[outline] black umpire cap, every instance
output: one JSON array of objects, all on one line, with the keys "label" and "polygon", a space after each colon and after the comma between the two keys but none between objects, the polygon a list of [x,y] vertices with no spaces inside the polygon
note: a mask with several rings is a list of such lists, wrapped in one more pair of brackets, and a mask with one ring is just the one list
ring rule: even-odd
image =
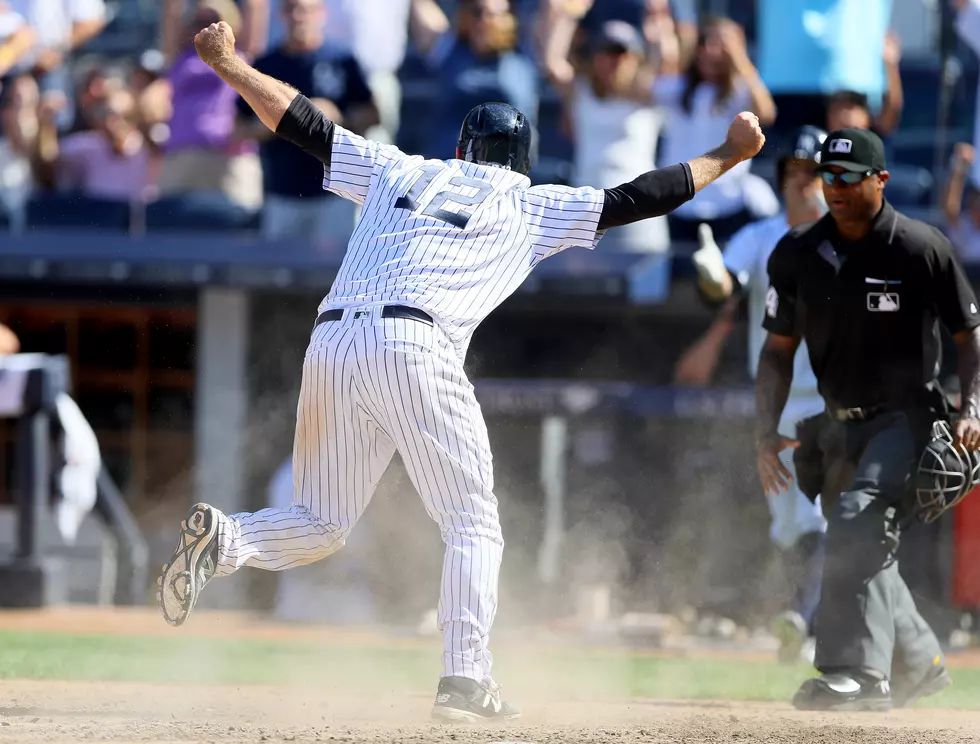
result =
[{"label": "black umpire cap", "polygon": [[886,162],[883,142],[877,134],[868,130],[853,128],[846,128],[831,132],[824,141],[821,149],[819,171],[825,171],[834,166],[853,172],[877,172],[886,170]]}]

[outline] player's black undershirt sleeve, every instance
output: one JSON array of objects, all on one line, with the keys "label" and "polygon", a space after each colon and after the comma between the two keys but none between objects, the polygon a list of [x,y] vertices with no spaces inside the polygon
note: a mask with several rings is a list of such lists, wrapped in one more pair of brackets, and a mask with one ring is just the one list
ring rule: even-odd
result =
[{"label": "player's black undershirt sleeve", "polygon": [[276,135],[291,142],[318,159],[326,166],[330,166],[332,151],[334,123],[325,116],[306,96],[299,94],[293,99],[276,128]]},{"label": "player's black undershirt sleeve", "polygon": [[598,224],[598,230],[620,226],[646,219],[665,215],[695,196],[693,175],[687,162],[647,172],[628,183],[612,188],[604,190],[604,200],[602,212]]}]

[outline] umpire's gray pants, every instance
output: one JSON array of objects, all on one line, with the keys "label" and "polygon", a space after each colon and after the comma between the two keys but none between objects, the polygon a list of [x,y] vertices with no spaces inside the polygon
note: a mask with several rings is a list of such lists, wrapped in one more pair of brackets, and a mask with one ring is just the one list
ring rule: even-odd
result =
[{"label": "umpire's gray pants", "polygon": [[[821,598],[815,624],[817,642],[815,665],[822,673],[856,669],[873,670],[893,680],[920,679],[943,655],[937,638],[919,612],[899,570],[896,555],[899,533],[896,523],[910,509],[907,474],[918,453],[918,439],[905,413],[885,413],[865,422],[834,423],[827,429],[824,443],[829,469],[825,504],[828,520],[826,555]],[[916,433],[923,422],[916,422]]]}]

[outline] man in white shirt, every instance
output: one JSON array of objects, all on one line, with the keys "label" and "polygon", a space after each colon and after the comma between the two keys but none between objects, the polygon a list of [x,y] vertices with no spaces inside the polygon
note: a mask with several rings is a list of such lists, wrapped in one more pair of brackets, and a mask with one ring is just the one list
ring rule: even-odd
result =
[{"label": "man in white shirt", "polygon": [[[749,306],[749,372],[754,379],[765,333],[761,323],[769,301],[767,263],[773,249],[790,228],[819,219],[826,211],[819,179],[814,170],[819,160],[820,146],[827,136],[823,130],[807,126],[798,129],[778,162],[777,179],[784,202],[784,211],[773,217],[749,224],[733,235],[722,255],[708,235],[702,235],[702,247],[694,256],[701,291],[712,301],[728,300],[738,294],[747,293]],[[785,661],[796,661],[806,646],[806,656],[812,650],[806,642],[819,598],[826,524],[818,496],[813,502],[795,483],[778,495],[767,495],[771,516],[770,538],[788,557],[796,593],[794,608],[779,615],[773,627],[781,643],[780,658]],[[781,423],[781,434],[795,438],[798,423],[825,410],[804,344],[796,355],[792,390]],[[676,378],[679,383],[705,384],[710,376],[727,335],[709,331],[679,361]],[[793,471],[793,450],[785,450],[781,456],[787,468]]]}]

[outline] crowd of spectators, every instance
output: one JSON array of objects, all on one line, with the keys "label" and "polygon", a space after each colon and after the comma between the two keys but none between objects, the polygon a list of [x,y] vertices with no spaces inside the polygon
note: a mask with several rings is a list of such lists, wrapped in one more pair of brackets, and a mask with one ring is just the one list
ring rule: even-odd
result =
[{"label": "crowd of spectators", "polygon": [[[699,224],[708,223],[720,243],[746,222],[774,214],[780,207],[771,183],[771,162],[782,135],[802,124],[870,127],[887,139],[899,128],[903,112],[902,45],[890,28],[893,0],[838,0],[834,3],[778,0],[732,0],[724,4],[686,0],[161,0],[150,4],[159,21],[154,48],[135,42],[128,54],[94,55],[86,51],[117,15],[112,0],[0,0],[0,219],[16,230],[71,225],[134,229],[168,225],[254,230],[271,239],[294,237],[343,245],[357,218],[354,205],[321,191],[322,170],[315,160],[271,135],[230,88],[196,57],[191,36],[208,23],[223,19],[234,28],[240,53],[257,67],[297,88],[334,120],[359,133],[440,159],[453,155],[460,120],[471,107],[485,100],[508,101],[536,122],[536,147],[544,161],[567,160],[567,170],[533,171],[532,178],[562,177],[568,183],[611,187],[648,169],[694,157],[720,141],[734,113],[748,109],[759,115],[770,141],[758,160],[739,166],[670,216],[610,233],[601,244],[604,249],[657,253],[696,239]],[[980,172],[973,150],[963,142],[948,165],[945,188],[932,194],[937,213],[966,257],[980,259],[980,198],[973,186]],[[980,0],[946,0],[964,44],[980,51]],[[725,6],[731,17],[707,15],[704,10]]]}]

